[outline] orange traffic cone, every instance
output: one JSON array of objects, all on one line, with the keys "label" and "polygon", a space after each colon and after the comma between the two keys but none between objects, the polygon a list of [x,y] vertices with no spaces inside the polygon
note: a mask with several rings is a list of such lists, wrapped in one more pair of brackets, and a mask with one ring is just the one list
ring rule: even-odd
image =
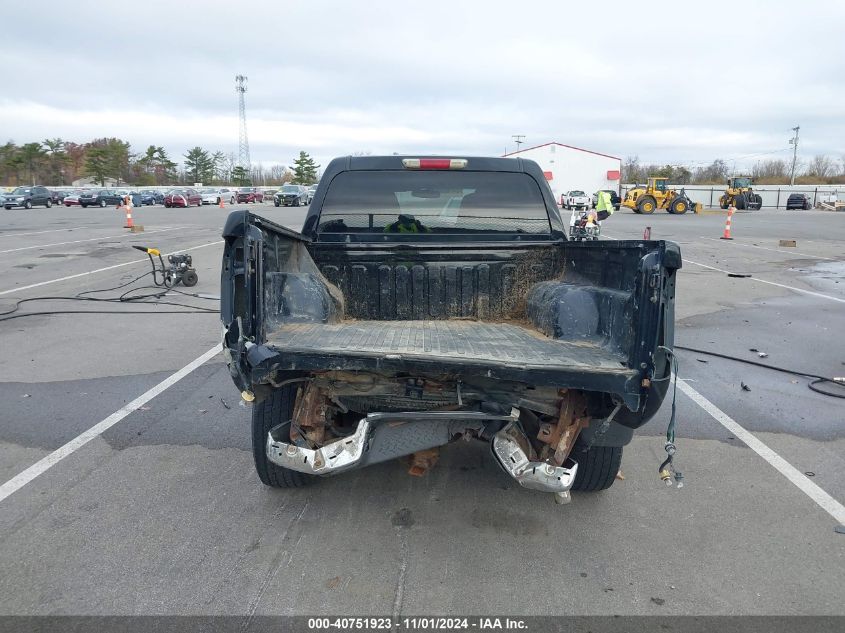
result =
[{"label": "orange traffic cone", "polygon": [[131,200],[127,195],[124,199],[124,203],[123,208],[125,212],[126,219],[126,223],[124,228],[130,229],[134,228],[134,224],[132,216],[132,207]]},{"label": "orange traffic cone", "polygon": [[720,239],[727,240],[732,240],[731,233],[731,226],[732,216],[736,210],[734,206],[729,206],[728,213],[724,230],[723,235]]},{"label": "orange traffic cone", "polygon": [[219,199],[219,208],[223,209],[224,207],[225,209],[224,199],[222,196]]}]

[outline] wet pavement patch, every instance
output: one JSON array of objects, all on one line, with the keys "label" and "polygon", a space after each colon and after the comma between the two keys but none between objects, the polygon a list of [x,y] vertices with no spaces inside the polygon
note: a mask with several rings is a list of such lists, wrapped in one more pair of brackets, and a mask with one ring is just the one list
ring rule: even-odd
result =
[{"label": "wet pavement patch", "polygon": [[394,513],[391,519],[392,524],[397,527],[410,527],[414,525],[415,521],[412,511],[407,508],[403,508]]}]

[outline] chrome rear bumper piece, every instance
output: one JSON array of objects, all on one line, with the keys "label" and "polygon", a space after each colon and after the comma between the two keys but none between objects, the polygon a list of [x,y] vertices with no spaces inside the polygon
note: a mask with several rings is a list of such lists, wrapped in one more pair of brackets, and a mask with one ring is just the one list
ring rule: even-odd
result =
[{"label": "chrome rear bumper piece", "polygon": [[518,419],[519,412],[514,407],[508,416],[471,411],[372,413],[360,420],[354,433],[317,449],[312,449],[289,443],[290,433],[290,422],[286,422],[269,430],[266,445],[266,455],[271,462],[281,467],[309,474],[326,476],[446,444],[454,435],[468,431],[482,432],[487,422],[504,421],[512,423]]},{"label": "chrome rear bumper piece", "polygon": [[512,422],[496,433],[493,439],[492,447],[494,455],[504,470],[509,474],[522,486],[526,488],[559,494],[562,500],[568,499],[568,493],[574,482],[578,466],[573,460],[567,460],[568,467],[530,460],[523,447],[528,445],[528,441],[522,430],[516,423]]}]

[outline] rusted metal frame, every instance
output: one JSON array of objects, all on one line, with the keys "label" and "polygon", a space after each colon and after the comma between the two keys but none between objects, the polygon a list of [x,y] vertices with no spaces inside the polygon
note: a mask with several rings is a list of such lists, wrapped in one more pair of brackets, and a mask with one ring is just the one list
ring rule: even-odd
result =
[{"label": "rusted metal frame", "polygon": [[587,403],[584,394],[579,391],[561,389],[560,392],[561,398],[557,424],[547,423],[541,424],[537,437],[538,440],[546,445],[541,452],[541,458],[545,460],[552,459],[556,465],[561,466],[569,455],[580,432],[590,424],[590,418],[587,413]]}]

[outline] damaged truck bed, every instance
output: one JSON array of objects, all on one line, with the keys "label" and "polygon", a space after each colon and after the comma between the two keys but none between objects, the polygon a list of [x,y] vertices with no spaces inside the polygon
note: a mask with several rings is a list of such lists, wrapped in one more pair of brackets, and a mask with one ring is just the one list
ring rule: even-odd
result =
[{"label": "damaged truck bed", "polygon": [[410,454],[412,474],[422,474],[435,463],[438,447],[460,437],[487,440],[499,464],[523,486],[557,493],[564,500],[570,489],[597,490],[610,486],[632,432],[654,415],[666,392],[672,338],[675,271],[682,265],[678,246],[664,242],[569,242],[541,170],[531,161],[508,159],[418,159],[394,156],[335,159],[322,178],[301,234],[244,211],[233,212],[226,223],[221,300],[225,352],[232,377],[246,399],[253,400],[253,446],[258,474],[266,485],[299,486],[314,478]]}]

